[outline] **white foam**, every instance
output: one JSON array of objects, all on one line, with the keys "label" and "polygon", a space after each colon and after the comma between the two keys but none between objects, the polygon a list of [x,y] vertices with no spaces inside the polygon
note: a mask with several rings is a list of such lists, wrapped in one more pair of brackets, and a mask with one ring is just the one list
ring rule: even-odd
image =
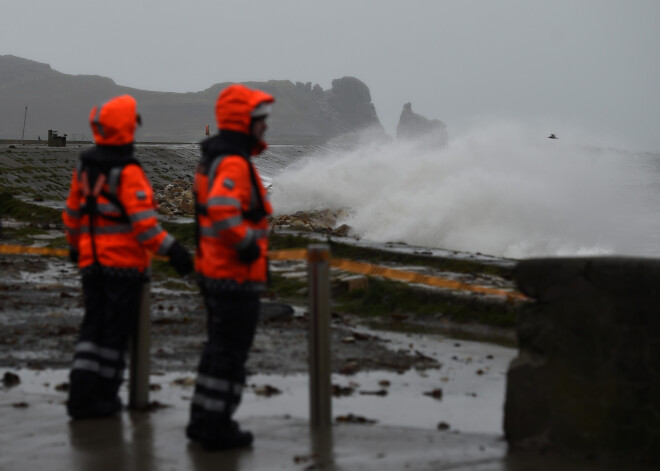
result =
[{"label": "white foam", "polygon": [[350,207],[353,214],[342,223],[350,224],[361,237],[376,241],[403,241],[411,244],[519,258],[542,255],[632,254],[655,255],[660,253],[660,228],[655,216],[659,201],[653,186],[660,184],[658,157],[592,149],[561,140],[547,140],[547,134],[515,123],[498,123],[484,126],[454,138],[443,148],[429,148],[418,142],[369,143],[337,155],[322,154],[304,159],[274,177],[272,199],[277,213],[290,213],[298,210]]}]

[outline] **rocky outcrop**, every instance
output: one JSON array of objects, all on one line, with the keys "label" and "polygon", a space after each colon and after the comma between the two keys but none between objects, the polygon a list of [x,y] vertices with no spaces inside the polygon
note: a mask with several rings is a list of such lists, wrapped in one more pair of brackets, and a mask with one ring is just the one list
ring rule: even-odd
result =
[{"label": "rocky outcrop", "polygon": [[376,113],[375,107],[371,100],[370,90],[365,84],[356,78],[352,77],[342,77],[344,78],[332,80],[332,88],[325,92],[325,97],[329,106],[342,120],[347,127],[344,131],[353,131],[365,128],[371,128],[375,127],[382,128]]},{"label": "rocky outcrop", "polygon": [[[215,129],[214,104],[218,95],[230,82],[219,83],[197,93],[177,93],[155,92],[123,87],[104,77],[63,74],[44,64],[8,55],[0,56],[0,129],[15,129],[15,122],[22,120],[27,105],[29,125],[24,138],[30,140],[46,134],[48,129],[57,129],[61,135],[76,136],[82,140],[91,140],[91,134],[87,120],[90,108],[113,96],[129,93],[137,99],[143,123],[136,136],[137,142],[198,142],[204,138],[206,124]],[[384,133],[371,100],[369,88],[357,78],[345,77],[333,80],[331,89],[325,90],[317,84],[279,80],[264,82],[244,82],[248,86],[274,94],[276,101],[269,123],[267,138],[270,143],[317,144],[345,134],[373,127]]]},{"label": "rocky outcrop", "polygon": [[402,139],[422,139],[436,145],[445,145],[448,139],[446,125],[442,121],[436,120],[430,120],[425,117],[413,112],[411,103],[406,103],[403,108],[397,128],[397,138]]},{"label": "rocky outcrop", "polygon": [[[269,217],[268,221],[273,231],[284,229],[292,231],[325,234],[342,237],[349,236],[352,227],[337,222],[349,216],[349,210],[341,209],[334,211],[327,209],[322,210],[298,211],[291,215],[279,215],[275,217]],[[170,183],[153,183],[155,194],[158,205],[158,213],[171,218],[182,217],[194,217],[194,198],[192,190],[192,182],[180,178]]]},{"label": "rocky outcrop", "polygon": [[273,231],[284,229],[301,232],[312,232],[344,237],[349,235],[351,231],[351,227],[345,224],[338,225],[338,221],[348,216],[348,209],[340,209],[336,211],[332,211],[328,209],[322,210],[299,211],[291,215],[281,215],[274,218],[270,221]]},{"label": "rocky outcrop", "polygon": [[[277,98],[273,113],[269,119],[268,142],[325,142],[333,138],[367,130],[384,134],[384,130],[377,116],[368,87],[357,78],[345,77],[332,81],[332,88],[324,91],[318,84],[273,80],[263,83],[249,82],[245,85],[264,90]],[[229,83],[224,83],[213,86],[210,92],[213,96]]]},{"label": "rocky outcrop", "polygon": [[521,261],[515,269],[515,278],[521,291],[534,300],[520,315],[518,327],[519,355],[511,363],[508,373],[504,426],[506,437],[512,450],[522,449],[566,451],[607,456],[624,456],[631,463],[640,461],[660,463],[660,303],[660,291],[656,288],[660,277],[660,260],[621,258],[556,258]]},{"label": "rocky outcrop", "polygon": [[180,179],[168,184],[153,183],[156,200],[158,203],[158,213],[167,216],[194,216],[194,198],[192,190],[192,182]]}]

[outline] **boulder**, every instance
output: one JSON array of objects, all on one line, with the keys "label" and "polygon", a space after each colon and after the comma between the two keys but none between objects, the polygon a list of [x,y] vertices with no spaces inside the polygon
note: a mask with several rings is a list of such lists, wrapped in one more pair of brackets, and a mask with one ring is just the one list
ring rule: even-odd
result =
[{"label": "boulder", "polygon": [[275,217],[269,218],[269,222],[273,228],[280,227],[296,231],[311,232],[329,234],[337,236],[346,236],[351,232],[351,227],[345,224],[335,227],[339,218],[344,217],[349,214],[348,210],[343,208],[332,212],[330,209],[303,211],[298,211],[292,215],[280,215]]},{"label": "boulder", "polygon": [[154,185],[156,199],[159,204],[159,213],[167,216],[178,215],[190,216],[194,215],[194,205],[192,189],[192,182],[179,179],[169,184],[162,186]]},{"label": "boulder", "polygon": [[345,292],[351,292],[360,289],[364,289],[368,288],[368,278],[363,275],[347,275],[349,276],[344,276],[339,279],[339,283]]},{"label": "boulder", "polygon": [[342,225],[338,227],[332,231],[332,235],[333,235],[341,237],[345,237],[349,235],[351,231],[351,227],[350,226],[346,224],[342,224]]}]

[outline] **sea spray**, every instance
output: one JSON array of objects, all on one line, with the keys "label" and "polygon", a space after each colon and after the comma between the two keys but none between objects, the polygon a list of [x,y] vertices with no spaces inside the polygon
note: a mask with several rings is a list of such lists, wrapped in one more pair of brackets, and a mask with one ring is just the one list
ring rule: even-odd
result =
[{"label": "sea spray", "polygon": [[546,135],[514,123],[501,123],[482,127],[451,139],[446,147],[437,148],[410,141],[372,142],[338,154],[309,155],[273,178],[272,200],[278,213],[290,213],[300,210],[348,207],[351,211],[345,223],[353,227],[355,234],[373,241],[400,241],[416,245],[482,253],[513,258],[548,255],[632,254],[653,255],[660,252],[658,242],[659,229],[653,213],[659,201],[651,189],[660,182],[658,161],[620,152],[598,150],[557,140],[549,140]]}]

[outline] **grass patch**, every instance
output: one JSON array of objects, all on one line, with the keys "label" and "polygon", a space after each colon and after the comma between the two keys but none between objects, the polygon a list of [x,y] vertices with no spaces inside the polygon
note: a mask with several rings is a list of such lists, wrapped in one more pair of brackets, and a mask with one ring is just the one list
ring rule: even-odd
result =
[{"label": "grass patch", "polygon": [[13,197],[11,193],[5,191],[0,193],[0,216],[13,218],[20,221],[27,221],[35,223],[48,223],[59,224],[61,221],[61,211],[51,208],[39,206],[21,201]]},{"label": "grass patch", "polygon": [[52,248],[68,248],[69,246],[65,236],[61,236],[50,240],[47,246],[47,247]]},{"label": "grass patch", "polygon": [[281,250],[299,248],[306,248],[311,243],[318,243],[318,241],[313,241],[312,239],[289,234],[285,234],[271,233],[269,237],[269,250]]},{"label": "grass patch", "polygon": [[192,286],[184,281],[174,280],[168,280],[163,283],[160,286],[163,288],[178,291],[183,291],[198,292],[199,290],[197,286],[195,285]]},{"label": "grass patch", "polygon": [[14,239],[23,240],[29,239],[33,236],[38,235],[43,235],[48,234],[48,231],[31,226],[25,226],[20,228],[3,228],[3,235],[9,236]]},{"label": "grass patch", "polygon": [[152,268],[153,278],[158,281],[162,280],[166,278],[182,278],[176,271],[169,263],[168,261],[154,259],[152,262]]},{"label": "grass patch", "polygon": [[195,223],[177,223],[162,221],[161,226],[181,243],[190,249],[196,246],[195,231]]},{"label": "grass patch", "polygon": [[274,292],[278,297],[283,298],[295,299],[301,301],[307,299],[305,294],[299,294],[300,290],[307,287],[307,278],[287,278],[276,273],[271,273],[270,283],[268,286],[269,291]]},{"label": "grass patch", "polygon": [[368,288],[345,293],[335,293],[332,300],[336,303],[335,310],[367,317],[372,317],[385,315],[400,314],[420,318],[433,318],[440,317],[461,323],[472,322],[501,327],[511,327],[515,325],[518,309],[515,305],[505,302],[492,302],[473,297],[467,297],[457,296],[436,291],[412,287],[402,283],[370,277]]}]

